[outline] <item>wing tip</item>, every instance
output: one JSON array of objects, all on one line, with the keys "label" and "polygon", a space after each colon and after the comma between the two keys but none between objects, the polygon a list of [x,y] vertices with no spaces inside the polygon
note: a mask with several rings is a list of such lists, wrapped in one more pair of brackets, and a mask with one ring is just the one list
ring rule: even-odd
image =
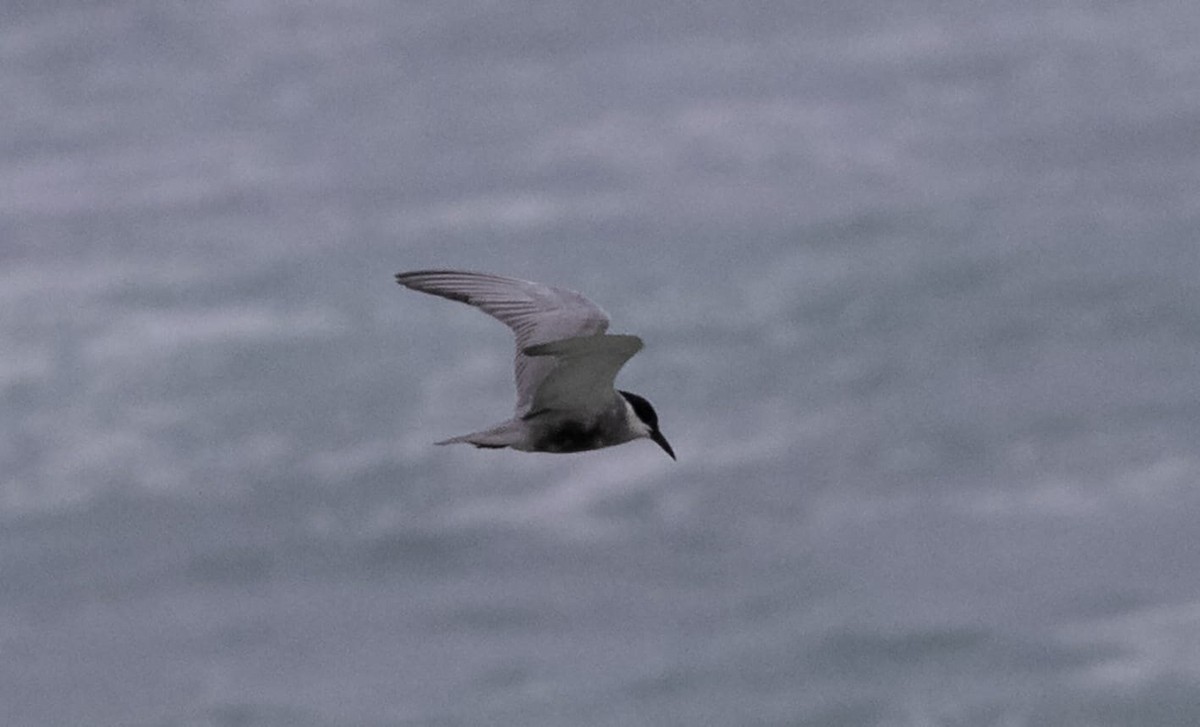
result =
[{"label": "wing tip", "polygon": [[421,270],[396,273],[394,277],[397,283],[409,289],[472,305],[478,305],[471,292],[457,289],[453,286],[454,280],[453,276],[462,274],[455,271]]},{"label": "wing tip", "polygon": [[397,282],[403,285],[407,285],[409,281],[415,281],[419,279],[455,273],[457,271],[426,269],[420,270],[396,272],[394,277]]},{"label": "wing tip", "polygon": [[394,277],[397,282],[403,284],[407,281],[434,276],[456,273],[458,271],[431,269],[421,269],[423,270],[404,271],[395,273]]}]

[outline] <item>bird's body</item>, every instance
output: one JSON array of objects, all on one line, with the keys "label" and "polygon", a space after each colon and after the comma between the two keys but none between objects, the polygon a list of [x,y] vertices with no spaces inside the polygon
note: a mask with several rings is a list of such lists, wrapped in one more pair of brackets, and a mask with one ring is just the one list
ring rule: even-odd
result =
[{"label": "bird's body", "polygon": [[605,312],[579,293],[532,282],[488,274],[443,270],[397,273],[396,281],[405,287],[473,305],[511,327],[516,338],[515,372],[517,397],[514,417],[488,429],[448,439],[437,444],[467,443],[486,448],[510,448],[522,451],[567,453],[597,449],[649,437],[674,458],[670,445],[658,430],[656,414],[648,401],[638,395],[613,389],[616,373],[643,345],[636,335],[606,335],[609,319]]},{"label": "bird's body", "polygon": [[486,448],[508,447],[522,451],[562,453],[581,452],[616,445],[637,438],[629,423],[624,401],[618,396],[606,407],[598,411],[586,412],[572,412],[546,411],[508,420],[492,428],[442,441],[436,444],[447,444],[463,442]]}]

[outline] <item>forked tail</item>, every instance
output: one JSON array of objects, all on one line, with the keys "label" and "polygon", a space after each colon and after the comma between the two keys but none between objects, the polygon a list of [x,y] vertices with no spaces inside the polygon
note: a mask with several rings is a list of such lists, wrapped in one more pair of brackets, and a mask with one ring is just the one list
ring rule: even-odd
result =
[{"label": "forked tail", "polygon": [[458,436],[434,443],[438,445],[444,445],[460,443],[468,443],[480,448],[488,448],[495,449],[509,447],[520,442],[521,438],[521,431],[519,425],[514,422],[509,421],[489,429]]}]

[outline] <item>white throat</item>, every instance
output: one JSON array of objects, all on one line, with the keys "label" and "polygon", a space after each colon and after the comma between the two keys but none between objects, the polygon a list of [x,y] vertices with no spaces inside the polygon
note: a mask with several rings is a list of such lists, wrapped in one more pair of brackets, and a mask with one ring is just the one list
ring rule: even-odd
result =
[{"label": "white throat", "polygon": [[647,438],[651,436],[652,431],[651,427],[640,419],[636,414],[631,404],[622,396],[621,399],[624,404],[626,424],[629,432],[634,433],[635,438]]}]

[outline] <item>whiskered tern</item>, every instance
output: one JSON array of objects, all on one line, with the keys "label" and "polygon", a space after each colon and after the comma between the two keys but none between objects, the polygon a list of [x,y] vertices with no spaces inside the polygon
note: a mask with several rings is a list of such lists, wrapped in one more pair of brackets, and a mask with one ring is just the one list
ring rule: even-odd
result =
[{"label": "whiskered tern", "polygon": [[611,319],[601,308],[577,292],[528,281],[489,274],[448,270],[426,270],[396,274],[396,282],[411,289],[472,305],[509,326],[516,338],[515,371],[517,398],[514,417],[488,429],[447,439],[436,444],[469,443],[482,448],[510,448],[521,451],[567,453],[594,450],[646,437],[656,442],[672,459],[676,458],[670,445],[659,429],[657,414],[649,402],[637,394],[613,389],[618,370],[644,345],[638,336],[606,334]]}]

